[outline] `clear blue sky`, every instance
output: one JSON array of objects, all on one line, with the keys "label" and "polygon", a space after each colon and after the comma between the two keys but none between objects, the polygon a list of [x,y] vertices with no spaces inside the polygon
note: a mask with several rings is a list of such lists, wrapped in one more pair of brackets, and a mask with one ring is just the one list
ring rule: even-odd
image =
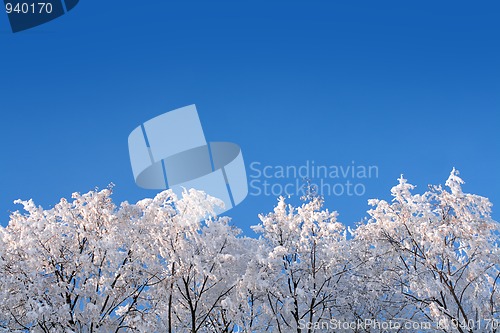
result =
[{"label": "clear blue sky", "polygon": [[[299,166],[311,160],[318,165],[377,165],[379,176],[365,181],[366,194],[362,196],[326,196],[326,207],[339,211],[341,221],[351,225],[366,215],[368,198],[390,198],[390,190],[402,172],[422,192],[429,183],[444,183],[453,166],[459,169],[466,182],[465,191],[489,197],[494,204],[494,217],[500,221],[499,169],[500,124],[500,6],[497,1],[355,1],[180,1],[114,2],[82,0],[76,8],[57,20],[21,33],[11,34],[6,15],[0,13],[0,111],[2,128],[0,132],[0,224],[7,225],[9,212],[19,208],[11,201],[31,198],[46,208],[75,191],[83,192],[115,182],[115,201],[135,201],[156,192],[139,189],[134,182],[128,157],[127,136],[139,123],[178,107],[196,103],[208,141],[233,141],[241,146],[246,164]],[[271,211],[276,200],[273,196],[249,196],[242,204],[227,213],[249,234],[249,226],[258,223],[257,213]]]}]

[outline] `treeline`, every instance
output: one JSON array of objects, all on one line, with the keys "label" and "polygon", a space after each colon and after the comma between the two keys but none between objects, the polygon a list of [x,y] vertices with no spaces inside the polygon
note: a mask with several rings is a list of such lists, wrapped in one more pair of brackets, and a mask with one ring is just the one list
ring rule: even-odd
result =
[{"label": "treeline", "polygon": [[51,210],[44,210],[30,201],[22,201],[25,213],[13,213],[7,228],[0,228],[0,331],[9,332],[346,332],[495,332],[500,319],[498,225],[491,217],[491,204],[487,198],[461,192],[463,182],[454,169],[445,185],[432,187],[423,194],[412,194],[414,187],[402,178],[392,190],[392,201],[370,200],[369,221],[351,229],[338,222],[336,213],[324,209],[322,197],[309,195],[298,208],[288,205],[282,197],[272,213],[260,216],[261,223],[253,228],[260,235],[258,239],[241,236],[227,217],[215,217],[214,208],[222,202],[195,190],[186,191],[180,199],[169,190],[134,204],[123,203],[117,208],[111,200],[111,189],[73,195],[71,202],[63,199]]}]

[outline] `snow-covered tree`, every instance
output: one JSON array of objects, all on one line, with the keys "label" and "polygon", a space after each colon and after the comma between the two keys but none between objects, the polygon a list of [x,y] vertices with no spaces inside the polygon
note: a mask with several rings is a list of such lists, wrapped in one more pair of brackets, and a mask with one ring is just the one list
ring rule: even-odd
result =
[{"label": "snow-covered tree", "polygon": [[[0,229],[1,256],[0,269],[0,327],[7,331],[63,332],[176,331],[209,331],[207,327],[223,325],[212,321],[224,310],[223,301],[234,288],[238,257],[236,235],[238,231],[228,225],[226,219],[213,219],[213,207],[221,202],[193,189],[179,200],[171,191],[162,192],[153,199],[142,200],[135,205],[123,204],[117,209],[110,200],[111,189],[98,192],[93,191],[83,195],[74,193],[71,203],[63,199],[51,210],[43,210],[31,201],[21,202],[28,214],[14,213],[7,228]],[[232,330],[230,319],[227,328]],[[206,219],[204,225],[199,221]]]},{"label": "snow-covered tree", "polygon": [[304,198],[305,202],[298,208],[286,204],[284,197],[280,198],[274,212],[260,217],[262,223],[254,227],[255,231],[261,234],[261,240],[259,248],[254,259],[250,264],[252,269],[248,270],[245,279],[248,283],[244,286],[251,292],[251,297],[258,297],[265,321],[260,320],[260,328],[280,332],[312,332],[314,326],[335,316],[343,305],[340,285],[348,267],[345,255],[346,238],[343,225],[336,221],[337,214],[322,209],[323,199],[317,196]]},{"label": "snow-covered tree", "polygon": [[[323,198],[310,193],[297,208],[280,198],[273,212],[260,216],[261,223],[254,227],[259,239],[242,236],[227,217],[216,217],[215,208],[223,202],[196,190],[185,191],[181,199],[169,190],[134,204],[125,202],[116,207],[111,200],[111,188],[82,194],[75,193],[70,201],[63,199],[51,209],[44,210],[30,201],[19,201],[26,212],[14,212],[7,227],[0,227],[0,332],[225,332],[387,332],[382,323],[393,322],[401,326],[390,329],[401,332],[495,332],[500,325],[500,267],[498,223],[491,219],[491,203],[485,198],[463,192],[458,172],[453,170],[445,184],[447,188],[432,186],[424,194],[413,194],[414,187],[401,177],[392,191],[393,201],[371,200],[370,220],[349,231],[337,220],[337,214],[323,208]],[[432,326],[414,326],[415,323],[426,323]]]},{"label": "snow-covered tree", "polygon": [[[406,313],[399,313],[397,316],[425,318],[433,323],[436,330],[465,332],[494,331],[494,327],[498,325],[500,305],[498,295],[498,279],[500,275],[498,256],[498,224],[490,218],[491,204],[486,198],[475,195],[463,193],[461,186],[463,182],[454,169],[446,182],[449,192],[439,186],[431,186],[430,190],[421,195],[410,193],[415,188],[401,177],[398,185],[391,190],[393,197],[392,203],[381,200],[370,200],[374,208],[370,210],[371,220],[356,231],[356,238],[366,242],[370,259],[377,263],[376,266],[384,268],[377,285],[395,288],[388,293],[397,293],[405,299]],[[414,314],[417,309],[421,314]]]}]

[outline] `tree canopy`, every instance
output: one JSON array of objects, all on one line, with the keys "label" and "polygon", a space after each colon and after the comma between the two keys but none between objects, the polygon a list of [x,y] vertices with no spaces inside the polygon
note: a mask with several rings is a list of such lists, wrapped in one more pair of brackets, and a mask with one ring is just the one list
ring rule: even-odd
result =
[{"label": "tree canopy", "polygon": [[351,229],[337,221],[337,213],[323,208],[323,198],[315,195],[306,196],[297,208],[281,197],[273,211],[259,216],[261,223],[253,227],[259,238],[244,237],[231,223],[229,217],[217,217],[214,210],[222,202],[195,190],[187,190],[180,199],[170,189],[135,204],[123,203],[116,207],[111,198],[112,188],[82,194],[74,193],[70,201],[63,199],[51,209],[44,210],[32,201],[19,201],[25,212],[13,212],[7,228],[0,227],[0,332],[171,332],[381,332],[393,330],[403,332],[496,332],[500,318],[499,279],[499,225],[491,217],[491,204],[487,198],[463,192],[458,172],[453,170],[444,186],[432,186],[423,194],[414,194],[414,187],[402,177],[392,189],[392,201],[370,199],[369,219]]}]

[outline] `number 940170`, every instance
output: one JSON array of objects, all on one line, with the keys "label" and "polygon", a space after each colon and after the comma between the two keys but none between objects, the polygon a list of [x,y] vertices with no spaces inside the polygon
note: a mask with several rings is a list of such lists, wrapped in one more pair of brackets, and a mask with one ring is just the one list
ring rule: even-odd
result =
[{"label": "number 940170", "polygon": [[48,14],[52,13],[53,8],[51,3],[37,2],[39,3],[17,3],[13,4],[7,2],[5,6],[7,14],[15,13],[20,14]]}]

